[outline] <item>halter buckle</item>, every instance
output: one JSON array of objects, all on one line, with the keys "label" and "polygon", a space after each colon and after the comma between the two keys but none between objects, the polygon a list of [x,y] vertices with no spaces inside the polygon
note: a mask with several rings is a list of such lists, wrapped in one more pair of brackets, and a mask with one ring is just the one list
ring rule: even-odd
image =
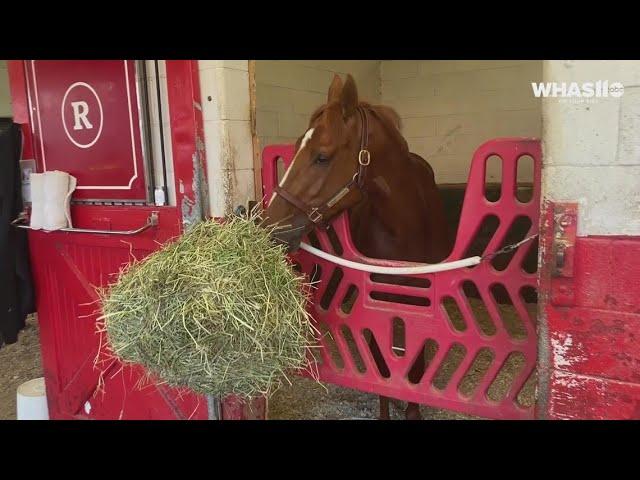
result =
[{"label": "halter buckle", "polygon": [[359,153],[358,158],[359,164],[363,166],[368,166],[370,163],[370,152],[365,149],[361,149]]},{"label": "halter buckle", "polygon": [[323,215],[319,210],[317,207],[311,210],[308,214],[308,218],[310,219],[312,223],[316,224],[322,220],[323,216]]}]

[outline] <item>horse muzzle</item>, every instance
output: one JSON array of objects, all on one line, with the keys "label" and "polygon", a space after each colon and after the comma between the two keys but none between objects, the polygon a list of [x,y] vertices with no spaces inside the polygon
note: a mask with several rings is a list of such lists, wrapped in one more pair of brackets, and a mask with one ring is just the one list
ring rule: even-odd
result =
[{"label": "horse muzzle", "polygon": [[287,253],[292,253],[298,250],[302,239],[304,235],[310,228],[309,222],[307,222],[305,217],[301,216],[297,216],[292,219],[285,225],[278,226],[274,228],[271,234],[273,241],[287,247]]}]

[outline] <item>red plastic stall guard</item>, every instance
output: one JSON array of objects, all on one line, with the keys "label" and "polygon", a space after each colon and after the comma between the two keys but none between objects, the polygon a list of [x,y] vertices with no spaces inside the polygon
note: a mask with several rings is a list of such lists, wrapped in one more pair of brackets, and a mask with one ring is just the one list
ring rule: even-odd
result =
[{"label": "red plastic stall guard", "polygon": [[[535,301],[537,273],[522,267],[526,257],[537,253],[537,242],[527,242],[511,254],[467,268],[432,274],[412,275],[409,285],[397,285],[397,277],[371,274],[340,267],[300,250],[293,258],[309,277],[318,281],[309,308],[322,334],[317,356],[320,380],[351,388],[482,417],[505,419],[529,419],[534,417],[534,404],[524,401],[523,389],[532,387],[535,377],[537,347]],[[541,152],[539,140],[527,138],[502,138],[480,145],[473,157],[455,244],[447,262],[496,250],[538,232]],[[333,254],[353,261],[386,266],[406,266],[412,263],[370,259],[359,253],[352,242],[346,213],[334,220],[328,231],[316,230],[303,240]],[[295,153],[292,145],[266,146],[263,152],[263,189],[267,202],[277,181],[277,163],[281,158],[287,168]],[[485,195],[486,160],[497,155],[502,161],[501,198],[488,200]],[[533,162],[533,185],[531,197],[521,202],[521,191],[517,188],[518,165],[525,155]],[[408,373],[421,354],[427,367],[419,378]],[[375,363],[372,350],[378,350],[386,365]]]}]

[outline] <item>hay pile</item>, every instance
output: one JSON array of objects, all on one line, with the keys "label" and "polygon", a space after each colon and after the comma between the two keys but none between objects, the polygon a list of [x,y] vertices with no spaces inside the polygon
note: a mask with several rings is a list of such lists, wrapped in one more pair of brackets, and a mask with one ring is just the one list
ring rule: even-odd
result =
[{"label": "hay pile", "polygon": [[199,393],[220,396],[234,394],[247,398],[269,394],[279,387],[289,370],[310,368],[305,348],[313,344],[316,332],[305,309],[307,289],[302,277],[297,275],[286,258],[283,247],[274,245],[269,238],[269,231],[257,225],[252,218],[232,217],[223,224],[212,221],[200,223],[178,240],[140,262],[135,262],[123,268],[117,282],[101,293],[103,314],[102,319],[110,350],[123,361],[141,364],[153,375],[176,387],[187,387]]}]

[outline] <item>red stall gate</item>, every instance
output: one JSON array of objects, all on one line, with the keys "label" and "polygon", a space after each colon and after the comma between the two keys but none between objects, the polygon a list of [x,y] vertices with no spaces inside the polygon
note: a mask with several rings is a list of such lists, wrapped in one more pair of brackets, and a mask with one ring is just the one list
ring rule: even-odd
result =
[{"label": "red stall gate", "polygon": [[[534,386],[537,355],[536,315],[535,308],[537,272],[523,268],[524,260],[537,252],[537,241],[522,244],[513,254],[498,257],[475,266],[432,274],[412,275],[410,286],[395,284],[398,277],[368,273],[340,267],[302,250],[294,257],[309,278],[319,281],[309,308],[322,334],[316,359],[321,380],[342,386],[482,417],[504,419],[529,419],[534,417],[534,404],[522,397]],[[539,140],[525,138],[506,138],[489,141],[478,148],[473,157],[454,249],[445,262],[494,251],[538,232],[541,153]],[[353,261],[384,266],[408,266],[416,264],[367,258],[358,252],[351,239],[347,215],[343,214],[333,221],[328,231],[314,231],[303,240],[331,254]],[[270,198],[277,179],[278,158],[288,167],[294,155],[294,147],[289,145],[267,146],[263,152],[263,187],[266,200]],[[491,202],[485,196],[486,161],[495,154],[502,160],[502,183],[500,199]],[[533,185],[531,198],[521,202],[517,182],[519,160],[527,156],[533,160]],[[427,365],[420,379],[408,378],[408,373],[421,354]],[[376,365],[372,350],[378,350],[385,364]],[[481,236],[490,238],[483,246]]]}]

